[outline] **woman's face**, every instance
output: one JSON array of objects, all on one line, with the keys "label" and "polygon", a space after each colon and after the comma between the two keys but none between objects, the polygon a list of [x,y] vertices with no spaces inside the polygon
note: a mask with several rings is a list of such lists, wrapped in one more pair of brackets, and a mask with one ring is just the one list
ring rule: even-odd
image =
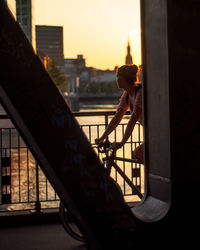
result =
[{"label": "woman's face", "polygon": [[126,83],[126,82],[125,78],[117,74],[117,80],[118,88],[120,89],[124,89],[124,87]]}]

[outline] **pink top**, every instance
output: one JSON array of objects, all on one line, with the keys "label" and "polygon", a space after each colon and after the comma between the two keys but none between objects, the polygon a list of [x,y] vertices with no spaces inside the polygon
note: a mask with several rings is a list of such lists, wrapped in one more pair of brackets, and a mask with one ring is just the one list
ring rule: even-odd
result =
[{"label": "pink top", "polygon": [[[132,98],[130,95],[128,99],[128,104],[127,101],[127,96],[128,94],[125,90],[120,99],[120,102],[117,108],[118,111],[119,109],[128,110],[130,108],[133,116],[133,112],[136,118],[136,122],[137,121],[142,125],[143,125],[142,112],[142,90],[141,87],[138,91],[137,89],[136,96],[134,93]],[[132,106],[133,108],[130,107]]]}]

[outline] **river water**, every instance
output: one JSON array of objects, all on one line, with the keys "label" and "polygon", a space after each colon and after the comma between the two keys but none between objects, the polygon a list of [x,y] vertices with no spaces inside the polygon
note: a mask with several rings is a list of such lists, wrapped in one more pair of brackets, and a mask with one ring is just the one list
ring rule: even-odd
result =
[{"label": "river water", "polygon": [[[48,181],[39,167],[37,168],[37,164],[35,160],[26,146],[22,139],[18,134],[15,129],[8,129],[10,128],[14,128],[13,124],[8,120],[3,120],[0,124],[1,132],[1,142],[4,149],[0,151],[2,157],[9,156],[11,157],[11,168],[4,168],[2,172],[3,175],[9,175],[11,172],[11,186],[4,186],[3,193],[11,193],[11,205],[0,205],[0,210],[5,209],[11,210],[34,209],[35,203],[37,199],[37,189],[39,189],[39,199],[43,208],[50,207],[58,207],[58,197]],[[77,117],[79,124],[83,125],[82,129],[93,145],[95,138],[102,135],[102,134],[105,129],[105,116],[97,116],[93,117],[89,116],[87,117]],[[142,193],[144,192],[144,170],[142,165],[129,163],[117,162],[129,178],[132,178],[133,169],[140,168],[140,173],[141,177],[133,178],[133,183],[136,185],[140,185]],[[139,201],[136,195],[132,195],[131,189],[124,181],[120,175],[113,169],[111,172],[111,176],[116,179],[122,190],[126,194],[125,199],[127,201]],[[92,108],[88,107],[84,107],[80,111],[86,112],[107,111],[114,111],[116,107],[111,105],[100,106],[100,105]],[[116,140],[120,141],[125,129],[125,125],[124,126],[118,126],[115,133],[112,133],[108,140],[112,141]],[[134,148],[130,148],[130,142],[125,147],[117,152],[118,156],[121,157],[131,158],[131,152]],[[138,128],[135,128],[132,138],[136,143],[132,145],[137,146],[139,140],[143,141],[142,131],[138,132]],[[121,122],[121,124],[125,124],[129,121],[127,116]],[[88,124],[92,125],[89,132]],[[37,175],[38,177],[38,187],[36,183]],[[36,169],[40,174],[36,175]],[[99,129],[97,131],[97,124]],[[9,139],[11,135],[12,140]],[[109,117],[110,120],[113,117]]]}]

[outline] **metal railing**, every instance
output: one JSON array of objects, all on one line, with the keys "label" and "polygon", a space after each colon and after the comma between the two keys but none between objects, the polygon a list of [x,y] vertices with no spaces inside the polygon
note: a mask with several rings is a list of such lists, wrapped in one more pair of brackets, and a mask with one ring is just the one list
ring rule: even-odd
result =
[{"label": "metal railing", "polygon": [[[7,115],[0,115],[0,121],[4,121],[10,122],[8,126],[0,127],[0,184],[1,188],[0,197],[0,211],[15,210],[30,210],[39,211],[43,208],[57,208],[59,203],[59,198],[40,168],[18,132],[12,124]],[[74,114],[78,121],[82,130],[87,136],[91,144],[94,145],[95,138],[99,137],[109,123],[109,121],[115,113],[114,111],[105,111],[101,112],[76,112]],[[120,162],[117,163],[133,182],[142,193],[144,192],[144,179],[143,166],[139,164]],[[143,138],[142,127],[137,123],[133,133],[133,134],[123,148],[117,151],[121,157],[131,158],[131,151],[142,142]],[[127,201],[137,201],[138,199],[122,178],[113,170],[111,174],[114,179],[119,183],[123,192],[124,196]],[[126,117],[114,132],[109,136],[109,140],[112,141],[120,140],[125,131],[128,117]],[[126,116],[130,116],[128,112]]]}]

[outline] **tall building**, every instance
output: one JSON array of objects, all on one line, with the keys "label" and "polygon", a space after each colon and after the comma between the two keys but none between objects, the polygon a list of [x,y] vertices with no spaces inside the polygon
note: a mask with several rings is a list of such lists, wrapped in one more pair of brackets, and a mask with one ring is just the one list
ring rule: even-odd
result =
[{"label": "tall building", "polygon": [[55,59],[59,66],[63,67],[64,65],[63,43],[63,27],[61,26],[46,26],[36,25],[36,46],[37,52],[39,56],[43,54],[51,58],[51,59]]},{"label": "tall building", "polygon": [[131,49],[130,44],[128,39],[127,52],[126,59],[125,60],[125,64],[133,64],[133,62],[131,54]]},{"label": "tall building", "polygon": [[15,18],[16,18],[16,0],[4,0],[7,4],[8,7],[12,13]]},{"label": "tall building", "polygon": [[36,38],[35,27],[34,8],[34,0],[16,0],[16,12],[17,20],[21,26],[28,39],[32,45],[35,51],[36,49]]}]

